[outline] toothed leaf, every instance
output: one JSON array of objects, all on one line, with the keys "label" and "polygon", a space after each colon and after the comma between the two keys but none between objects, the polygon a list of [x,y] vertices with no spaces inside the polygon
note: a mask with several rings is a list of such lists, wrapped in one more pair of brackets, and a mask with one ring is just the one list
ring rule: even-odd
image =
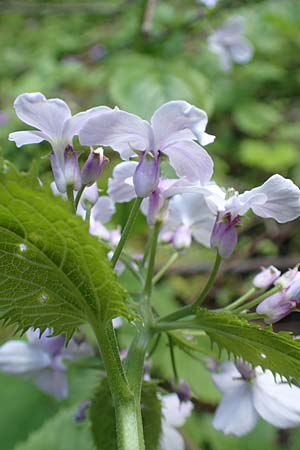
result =
[{"label": "toothed leaf", "polygon": [[218,347],[219,351],[224,350],[230,355],[241,358],[249,362],[254,366],[260,366],[264,369],[268,369],[289,379],[293,377],[299,381],[300,375],[300,345],[298,341],[293,340],[292,336],[287,333],[274,333],[270,327],[266,328],[261,327],[244,319],[231,314],[213,312],[202,308],[197,314],[197,318],[188,322],[187,329],[200,330],[204,330],[210,338]]},{"label": "toothed leaf", "polygon": [[80,324],[85,322],[104,323],[114,317],[122,315],[131,318],[124,301],[126,293],[118,283],[107,257],[105,248],[96,238],[89,235],[87,223],[70,212],[67,202],[54,196],[45,188],[33,185],[32,177],[20,175],[8,164],[2,164],[0,171],[0,287],[0,314],[8,323],[15,324],[21,332],[32,326],[42,328],[53,327],[56,334],[63,332],[69,337]]}]

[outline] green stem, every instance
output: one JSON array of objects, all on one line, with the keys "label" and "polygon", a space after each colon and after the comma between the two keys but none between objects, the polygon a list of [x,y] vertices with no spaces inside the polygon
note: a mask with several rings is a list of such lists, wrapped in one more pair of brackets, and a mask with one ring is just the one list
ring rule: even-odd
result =
[{"label": "green stem", "polygon": [[114,253],[111,261],[113,268],[115,267],[117,263],[123,248],[127,240],[136,218],[142,201],[142,198],[136,198],[136,199],[133,206],[128,218],[127,222],[122,233],[121,238]]},{"label": "green stem", "polygon": [[153,283],[152,282],[153,277],[155,260],[156,254],[157,244],[160,227],[160,222],[156,222],[154,226],[150,251],[150,254],[148,267],[144,290],[145,297],[149,303],[151,296]]},{"label": "green stem", "polygon": [[171,362],[174,376],[174,380],[176,384],[177,385],[179,381],[178,372],[177,370],[175,357],[173,340],[170,334],[167,335],[168,338],[170,353]]},{"label": "green stem", "polygon": [[233,312],[236,313],[243,311],[248,310],[252,308],[257,305],[270,296],[279,292],[283,289],[283,286],[279,284],[270,290],[266,292],[258,297],[247,303],[234,310]]},{"label": "green stem", "polygon": [[247,292],[232,303],[223,308],[223,310],[230,310],[240,306],[241,305],[258,290],[254,287],[247,291]]},{"label": "green stem", "polygon": [[144,362],[147,348],[152,337],[153,333],[149,328],[144,328],[140,333],[136,335],[132,342],[130,347],[128,353],[125,363],[125,367],[128,380],[130,386],[132,390],[137,401],[140,400],[142,380],[143,380],[144,366]]},{"label": "green stem", "polygon": [[86,186],[87,185],[83,185],[77,193],[76,197],[75,198],[75,209],[77,210],[78,205],[83,192]]},{"label": "green stem", "polygon": [[196,309],[195,311],[194,305],[189,305],[184,307],[179,310],[175,311],[175,312],[165,316],[161,317],[158,321],[159,322],[163,322],[168,321],[166,322],[174,321],[178,320],[187,316],[194,315],[196,314]]},{"label": "green stem", "polygon": [[166,272],[173,264],[178,258],[179,257],[179,253],[176,252],[171,256],[165,264],[153,278],[152,282],[154,286],[162,277],[163,277]]},{"label": "green stem", "polygon": [[111,324],[105,327],[100,326],[94,322],[93,328],[96,335],[106,371],[115,411],[118,450],[145,450],[140,404],[135,397],[131,390],[128,382],[120,359],[118,346],[113,328]]},{"label": "green stem", "polygon": [[67,185],[67,198],[69,203],[71,207],[71,211],[75,214],[76,214],[76,210],[74,202],[73,185]]},{"label": "green stem", "polygon": [[222,259],[218,252],[217,252],[213,268],[211,272],[208,280],[204,288],[194,303],[193,306],[200,306],[206,297],[210,290],[215,280],[222,261]]}]

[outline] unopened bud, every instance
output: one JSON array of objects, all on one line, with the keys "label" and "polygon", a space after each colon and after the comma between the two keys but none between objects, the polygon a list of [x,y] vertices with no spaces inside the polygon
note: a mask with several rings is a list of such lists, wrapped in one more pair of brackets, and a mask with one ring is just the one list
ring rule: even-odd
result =
[{"label": "unopened bud", "polygon": [[104,156],[103,149],[104,148],[100,147],[95,150],[92,149],[85,163],[82,168],[81,175],[82,184],[88,186],[92,185],[99,177],[105,166],[110,160]]},{"label": "unopened bud", "polygon": [[228,213],[220,218],[218,214],[212,233],[210,243],[212,248],[217,248],[219,255],[223,258],[229,258],[232,254],[237,244],[238,236],[236,225],[240,222],[240,217],[238,216],[231,220],[231,215],[232,214]]},{"label": "unopened bud", "polygon": [[253,281],[253,285],[257,288],[262,289],[266,289],[272,285],[279,277],[281,273],[277,268],[273,266],[269,266],[268,268],[262,268],[260,273],[259,273],[254,277]]},{"label": "unopened bud", "polygon": [[135,191],[138,197],[147,197],[155,190],[157,186],[159,181],[160,169],[160,151],[153,157],[148,158],[147,152],[142,152],[139,163],[137,167],[133,176],[133,180]]},{"label": "unopened bud", "polygon": [[258,314],[262,314],[266,317],[264,319],[265,323],[270,324],[274,323],[280,320],[294,310],[296,303],[291,301],[286,300],[284,292],[280,292],[272,295],[266,299],[257,306],[256,311]]},{"label": "unopened bud", "polygon": [[64,169],[65,181],[66,185],[70,185],[73,186],[74,190],[79,191],[81,187],[81,177],[80,170],[78,162],[78,154],[71,145],[67,145],[64,151]]}]

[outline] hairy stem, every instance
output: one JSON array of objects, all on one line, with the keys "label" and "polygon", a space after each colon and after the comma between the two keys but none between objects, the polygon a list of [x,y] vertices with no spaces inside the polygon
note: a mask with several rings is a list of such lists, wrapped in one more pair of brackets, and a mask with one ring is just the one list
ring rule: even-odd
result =
[{"label": "hairy stem", "polygon": [[134,203],[126,224],[122,233],[121,238],[113,255],[111,262],[113,267],[115,267],[117,263],[123,248],[126,242],[131,231],[139,211],[140,206],[142,201],[142,198],[137,198]]}]

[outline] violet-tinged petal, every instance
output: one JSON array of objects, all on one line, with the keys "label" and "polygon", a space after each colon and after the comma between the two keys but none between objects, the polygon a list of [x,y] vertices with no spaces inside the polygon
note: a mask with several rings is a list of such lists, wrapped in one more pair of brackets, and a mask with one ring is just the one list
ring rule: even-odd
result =
[{"label": "violet-tinged petal", "polygon": [[136,197],[136,193],[134,187],[132,179],[130,184],[128,180],[132,178],[138,164],[137,162],[131,161],[119,163],[114,169],[113,172],[113,176],[108,181],[108,193],[114,203],[127,202],[131,200]]},{"label": "violet-tinged petal", "polygon": [[159,181],[160,169],[160,152],[153,157],[148,157],[146,152],[142,152],[140,159],[133,176],[133,182],[136,194],[139,197],[147,197],[155,190],[157,186]]},{"label": "violet-tinged petal", "polygon": [[171,165],[175,170],[179,177],[186,177],[186,179],[192,182],[199,182],[202,186],[208,183],[213,173],[213,161],[207,152],[201,146],[194,142],[184,140],[179,142],[174,142],[162,150],[168,157]]},{"label": "violet-tinged petal", "polygon": [[160,195],[159,189],[156,189],[149,197],[148,203],[147,220],[147,221],[150,226],[154,226],[155,223],[157,218],[158,213],[162,205],[162,199]]},{"label": "violet-tinged petal", "polygon": [[98,198],[97,202],[92,209],[91,213],[91,217],[92,217],[94,221],[100,222],[103,224],[105,224],[110,221],[112,217],[116,210],[113,202],[110,197],[106,196],[102,196]]},{"label": "violet-tinged petal", "polygon": [[85,163],[82,168],[81,173],[81,179],[83,185],[90,186],[97,181],[106,164],[110,161],[108,158],[104,156],[102,146],[94,150],[92,149]]},{"label": "violet-tinged petal", "polygon": [[99,192],[97,183],[95,182],[90,186],[86,186],[81,196],[80,200],[79,205],[85,210],[91,206],[96,204],[98,200],[99,196]]},{"label": "violet-tinged petal", "polygon": [[257,306],[256,311],[258,314],[262,314],[265,316],[264,321],[269,324],[274,323],[286,316],[295,308],[295,303],[291,301],[287,301],[285,298],[284,292],[280,292],[274,294],[266,299]]},{"label": "violet-tinged petal", "polygon": [[160,441],[160,449],[163,450],[183,450],[185,449],[185,445],[184,440],[182,436],[178,431],[163,420],[162,423],[162,431]]},{"label": "violet-tinged petal", "polygon": [[272,285],[279,277],[281,273],[277,268],[273,266],[269,266],[269,267],[261,269],[261,272],[256,275],[253,280],[253,285],[257,288],[262,289],[266,289]]},{"label": "violet-tinged petal", "polygon": [[255,426],[259,416],[253,404],[252,397],[252,386],[246,381],[242,381],[242,382],[226,393],[216,411],[213,421],[213,426],[219,431],[221,431],[225,434],[232,434],[236,436],[241,436],[251,431]]},{"label": "violet-tinged petal", "polygon": [[280,284],[283,288],[287,288],[294,282],[300,279],[300,272],[298,271],[298,267],[296,266],[295,268],[291,269],[290,269],[284,273],[276,280],[274,284],[276,285]]},{"label": "violet-tinged petal", "polygon": [[37,346],[33,344],[22,341],[13,340],[7,342],[0,347],[0,370],[6,373],[17,375],[30,375],[33,371],[38,371],[51,365],[51,358],[49,354]]},{"label": "violet-tinged petal", "polygon": [[297,277],[291,284],[287,289],[285,293],[285,298],[286,300],[290,300],[295,302],[298,304],[300,301],[300,278]]},{"label": "violet-tinged petal", "polygon": [[282,383],[274,380],[274,376],[268,369],[265,373],[257,376],[256,381],[253,387],[253,399],[254,405],[259,414],[268,422],[279,428],[288,428],[295,427],[300,425],[300,390],[298,386],[290,385],[286,381]]},{"label": "violet-tinged petal", "polygon": [[94,117],[98,117],[102,113],[112,111],[112,109],[106,106],[98,106],[79,113],[70,118],[65,124],[64,129],[64,134],[72,137],[79,134],[79,132],[88,121]]},{"label": "violet-tinged petal", "polygon": [[31,328],[26,332],[26,336],[29,342],[35,345],[46,352],[53,357],[60,353],[64,349],[66,341],[66,337],[64,335],[52,336],[53,331],[51,328],[47,328],[41,335],[39,328],[35,329]]},{"label": "violet-tinged petal", "polygon": [[67,190],[64,170],[62,166],[61,162],[56,153],[52,152],[50,156],[51,166],[57,190],[62,194],[65,194]]},{"label": "violet-tinged petal", "polygon": [[233,60],[235,62],[238,64],[242,64],[246,63],[251,60],[253,55],[254,51],[253,47],[249,41],[245,39],[241,39],[240,42],[238,42],[234,44],[230,47],[230,53]]},{"label": "violet-tinged petal", "polygon": [[225,222],[224,220],[217,217],[212,233],[211,238],[211,247],[217,249],[219,254],[222,258],[229,258],[232,254],[237,244],[238,239],[238,235],[235,223],[230,221],[228,222],[225,218]]},{"label": "violet-tinged petal", "polygon": [[191,140],[198,139],[199,143],[203,145],[206,145],[214,141],[214,136],[208,135],[205,131],[208,122],[207,115],[204,111],[192,105],[185,101],[171,101],[159,107],[153,115],[151,121],[155,136],[156,149],[163,150],[172,143],[184,140]]},{"label": "violet-tinged petal", "polygon": [[67,145],[64,151],[64,173],[66,185],[73,186],[74,190],[79,191],[81,187],[82,183],[81,182],[81,178],[80,169],[78,161],[78,153],[74,150],[72,146]]},{"label": "violet-tinged petal", "polygon": [[51,142],[56,142],[63,138],[63,128],[66,121],[72,116],[69,108],[65,102],[59,99],[47,99],[42,93],[25,93],[18,96],[14,102],[14,106],[17,116],[24,122],[32,126],[37,128],[50,137]]},{"label": "violet-tinged petal", "polygon": [[190,229],[186,226],[182,225],[176,229],[175,233],[174,233],[172,242],[176,249],[178,249],[189,248],[192,242],[192,237]]},{"label": "violet-tinged petal", "polygon": [[68,394],[68,384],[67,377],[65,371],[61,370],[44,369],[40,372],[34,377],[34,381],[37,387],[38,387],[44,392],[48,394],[52,395],[58,400],[62,400],[66,398]]},{"label": "violet-tinged petal", "polygon": [[145,151],[153,150],[154,146],[154,139],[152,129],[148,123],[135,115],[116,109],[109,112],[105,112],[96,117],[91,118],[82,128],[79,133],[79,138],[82,145],[96,145],[109,146],[120,153],[121,159],[127,159],[134,155],[134,150]]},{"label": "violet-tinged petal", "polygon": [[8,137],[9,141],[11,141],[15,142],[16,146],[20,147],[24,145],[36,143],[39,143],[45,140],[49,141],[50,139],[47,135],[42,132],[38,131],[20,131],[16,132],[10,133]]},{"label": "violet-tinged petal", "polygon": [[233,361],[228,361],[222,364],[220,372],[214,373],[212,374],[212,378],[217,388],[220,392],[225,393],[229,392],[237,386],[243,385],[244,380],[242,380],[241,375]]},{"label": "violet-tinged petal", "polygon": [[252,194],[263,194],[267,197],[264,202],[256,202],[254,198],[251,204],[251,207],[254,213],[259,216],[265,218],[272,218],[281,224],[295,219],[300,216],[300,190],[292,181],[281,176],[282,175],[275,174],[268,179],[262,186],[253,189],[240,195],[242,197],[250,193]]}]

